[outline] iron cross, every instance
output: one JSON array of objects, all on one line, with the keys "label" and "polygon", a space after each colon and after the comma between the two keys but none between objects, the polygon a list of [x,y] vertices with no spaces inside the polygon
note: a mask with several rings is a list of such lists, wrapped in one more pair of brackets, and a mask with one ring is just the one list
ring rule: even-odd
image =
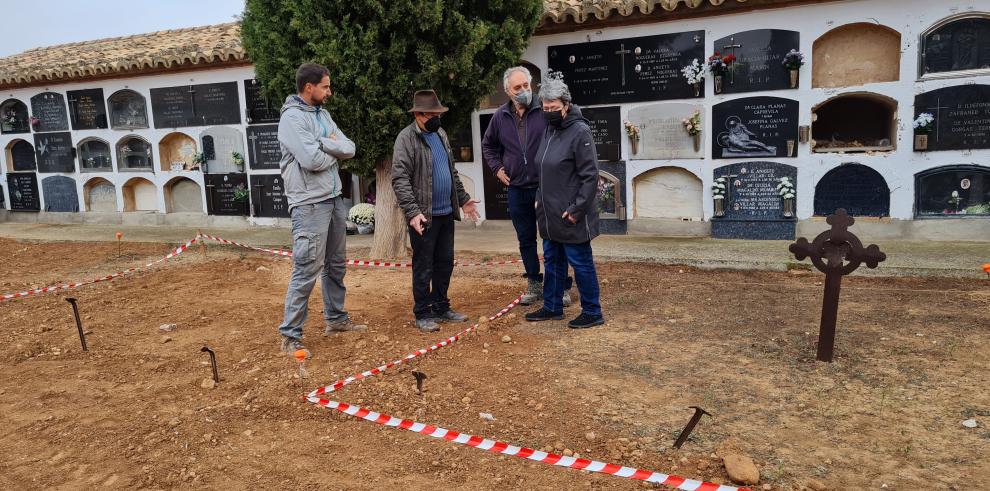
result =
[{"label": "iron cross", "polygon": [[255,202],[256,206],[256,212],[255,210],[256,215],[260,215],[262,211],[262,203],[264,195],[264,184],[258,183],[253,186],[255,188],[260,188],[258,193],[259,199]]},{"label": "iron cross", "polygon": [[864,248],[860,240],[847,229],[856,222],[842,207],[825,220],[832,228],[821,233],[810,243],[803,237],[790,245],[789,250],[799,262],[809,257],[818,270],[826,274],[823,303],[817,352],[817,360],[832,363],[837,315],[842,276],[850,274],[864,262],[871,270],[886,259],[886,255],[875,244]]},{"label": "iron cross", "polygon": [[195,86],[190,85],[188,91],[191,108],[192,116],[195,117],[196,115],[196,111],[195,98],[194,94],[196,93]]},{"label": "iron cross", "polygon": [[621,68],[622,78],[621,85],[624,86],[626,85],[626,75],[624,62],[624,58],[626,54],[631,54],[631,50],[625,49],[624,44],[620,44],[620,50],[616,51],[614,54],[620,55],[621,64]]},{"label": "iron cross", "polygon": [[[743,46],[736,43],[734,37],[730,37],[729,45],[723,46],[723,50],[731,50],[731,55],[735,56],[735,49]],[[730,85],[734,85],[734,74],[732,70],[730,65],[728,68],[730,77]]]}]

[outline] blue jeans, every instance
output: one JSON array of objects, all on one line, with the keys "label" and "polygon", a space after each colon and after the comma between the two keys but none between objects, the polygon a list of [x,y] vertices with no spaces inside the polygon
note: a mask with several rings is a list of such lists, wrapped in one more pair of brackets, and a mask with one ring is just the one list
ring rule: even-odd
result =
[{"label": "blue jeans", "polygon": [[308,314],[308,300],[317,280],[321,278],[324,310],[324,316],[327,321],[342,321],[348,319],[348,314],[344,309],[344,304],[346,289],[343,282],[346,271],[346,226],[347,210],[343,198],[338,196],[327,202],[294,207],[291,211],[293,243],[293,268],[284,305],[284,321],[278,329],[283,336],[300,339]]},{"label": "blue jeans", "polygon": [[[508,201],[509,211],[513,226],[516,231],[520,254],[525,268],[525,277],[531,280],[543,281],[537,247],[537,220],[535,208],[536,196],[538,188],[525,188],[508,186]],[[565,290],[569,290],[574,282],[569,275],[565,280]]]},{"label": "blue jeans", "polygon": [[554,314],[559,315],[563,313],[563,307],[562,298],[565,286],[568,263],[573,268],[575,281],[579,292],[583,314],[594,316],[602,315],[600,300],[600,289],[597,277],[590,241],[579,244],[570,244],[544,240],[543,244],[545,261],[545,276],[543,288],[544,298],[544,309]]}]

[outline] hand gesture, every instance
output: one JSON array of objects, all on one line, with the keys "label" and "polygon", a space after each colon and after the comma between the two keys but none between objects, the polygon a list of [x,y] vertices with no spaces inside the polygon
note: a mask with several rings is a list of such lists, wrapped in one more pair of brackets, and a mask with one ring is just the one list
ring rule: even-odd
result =
[{"label": "hand gesture", "polygon": [[576,224],[577,223],[577,219],[566,211],[562,214],[562,218],[563,218],[567,220],[572,224]]},{"label": "hand gesture", "polygon": [[426,217],[421,213],[412,218],[409,223],[412,228],[420,235],[423,235],[425,225],[427,221]]},{"label": "hand gesture", "polygon": [[508,176],[505,171],[504,167],[500,168],[496,174],[496,176],[504,185],[509,186],[510,182],[510,180]]},{"label": "hand gesture", "polygon": [[476,205],[480,202],[476,200],[470,200],[462,206],[462,210],[464,215],[472,221],[478,221],[480,218]]}]

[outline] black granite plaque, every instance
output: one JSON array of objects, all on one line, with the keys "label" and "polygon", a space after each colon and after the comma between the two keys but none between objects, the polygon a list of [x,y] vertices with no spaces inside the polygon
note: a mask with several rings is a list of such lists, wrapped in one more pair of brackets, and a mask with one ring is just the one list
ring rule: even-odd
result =
[{"label": "black granite plaque", "polygon": [[881,217],[889,215],[890,190],[884,179],[875,169],[859,164],[843,164],[825,174],[816,186],[814,200],[814,214],[820,216],[833,215],[839,208],[844,208],[850,216],[866,216]]},{"label": "black granite plaque", "polygon": [[[553,46],[548,47],[549,69],[562,72],[575,102],[582,105],[633,102],[696,97],[693,86],[688,84],[680,70],[697,59],[700,64],[705,62],[705,31],[688,32]],[[698,97],[703,97],[703,86]]]},{"label": "black granite plaque", "polygon": [[63,176],[51,176],[42,179],[42,188],[44,196],[45,206],[45,211],[52,212],[79,212],[79,203],[75,180],[69,177]]},{"label": "black granite plaque", "polygon": [[112,129],[142,129],[150,127],[147,114],[147,106],[145,98],[136,92],[129,90],[121,90],[111,95],[109,99],[110,119]]},{"label": "black granite plaque", "polygon": [[922,61],[922,73],[931,73],[978,69],[990,67],[990,19],[984,18],[966,18],[949,23],[931,32],[923,38]]},{"label": "black granite plaque", "polygon": [[24,140],[18,140],[11,148],[10,154],[14,171],[33,171],[37,169],[35,151],[31,144]]},{"label": "black granite plaque", "polygon": [[773,97],[751,97],[724,102],[713,107],[712,129],[714,136],[712,143],[712,155],[715,159],[766,157],[797,157],[797,151],[799,102],[789,99]]},{"label": "black granite plaque", "polygon": [[583,116],[589,121],[589,125],[592,131],[596,147],[598,161],[618,161],[620,157],[621,139],[623,135],[620,113],[620,108],[616,106],[594,108],[581,108]]},{"label": "black granite plaque", "polygon": [[9,99],[0,104],[0,133],[5,134],[26,133],[30,132],[29,118],[27,106],[21,101],[14,99]]},{"label": "black granite plaque", "polygon": [[284,182],[282,176],[278,174],[266,174],[262,175],[250,175],[253,210],[253,215],[257,217],[266,217],[289,218],[289,206],[286,198],[284,194]]},{"label": "black granite plaque", "polygon": [[783,217],[783,200],[776,189],[781,177],[789,177],[791,182],[797,187],[797,169],[793,166],[771,162],[755,161],[724,166],[715,169],[713,179],[725,177],[728,183],[725,204],[725,217],[712,218],[712,237],[719,238],[774,240],[783,240],[794,239],[795,219]]},{"label": "black granite plaque", "polygon": [[67,98],[69,105],[69,109],[73,130],[102,129],[108,128],[107,113],[102,89],[85,89],[87,90],[67,91]]},{"label": "black granite plaque", "polygon": [[789,71],[782,63],[784,56],[792,49],[800,49],[800,34],[794,31],[771,29],[761,29],[742,32],[716,40],[714,46],[715,50],[723,56],[734,55],[737,60],[729,66],[729,73],[723,77],[723,93],[738,93],[755,91],[789,89],[790,85]]},{"label": "black granite plaque", "polygon": [[31,97],[31,110],[33,118],[37,118],[37,123],[32,125],[35,132],[67,131],[69,129],[67,112],[65,102],[65,98],[60,94],[52,92],[45,92]]},{"label": "black granite plaque", "polygon": [[[483,185],[485,197],[485,209],[486,219],[493,220],[505,220],[510,218],[508,206],[508,187],[503,184],[494,174],[489,167],[488,162],[482,154],[483,166],[482,172],[483,176]],[[484,135],[492,118],[492,114],[483,114],[479,116],[481,135]]]},{"label": "black granite plaque", "polygon": [[961,85],[935,90],[915,96],[915,114],[928,113],[934,116],[934,128],[928,137],[928,151],[939,150],[990,149],[990,85]]},{"label": "black granite plaque", "polygon": [[70,173],[75,171],[74,155],[75,151],[71,138],[71,132],[60,132],[56,133],[34,134],[36,158],[39,172],[63,172]]},{"label": "black granite plaque", "polygon": [[254,79],[244,80],[244,85],[246,101],[246,118],[248,124],[254,124],[277,123],[280,118],[280,107],[277,101],[270,101],[264,93],[261,84]]},{"label": "black granite plaque", "polygon": [[235,193],[241,190],[249,193],[247,178],[246,174],[205,174],[204,178],[206,190],[208,209],[209,215],[240,216],[248,216],[249,204],[248,199],[239,200],[235,199]]},{"label": "black granite plaque", "polygon": [[11,211],[40,211],[40,198],[38,190],[37,175],[34,173],[9,173],[7,176],[7,181],[10,198],[10,207]]},{"label": "black granite plaque", "polygon": [[947,216],[951,217],[984,216],[990,215],[990,167],[973,165],[961,165],[939,167],[917,174],[915,187],[916,197],[915,211],[917,216]]},{"label": "black granite plaque", "polygon": [[151,89],[151,100],[155,128],[174,128],[196,126],[232,124],[240,124],[240,105],[236,82],[204,84]]},{"label": "black granite plaque", "polygon": [[248,151],[249,161],[251,169],[278,169],[281,158],[281,150],[278,138],[278,125],[260,125],[247,127]]}]

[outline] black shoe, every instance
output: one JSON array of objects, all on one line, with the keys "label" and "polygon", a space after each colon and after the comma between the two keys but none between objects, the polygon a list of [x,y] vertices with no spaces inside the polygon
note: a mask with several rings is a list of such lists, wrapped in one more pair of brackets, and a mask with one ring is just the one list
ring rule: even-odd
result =
[{"label": "black shoe", "polygon": [[579,329],[588,328],[604,324],[605,321],[603,316],[601,315],[594,316],[582,313],[576,318],[568,323],[568,327],[574,329]]},{"label": "black shoe", "polygon": [[450,310],[449,310],[441,314],[437,314],[434,319],[438,322],[464,322],[468,320],[468,318],[466,315]]},{"label": "black shoe", "polygon": [[556,314],[553,313],[544,308],[540,308],[539,310],[525,314],[525,318],[527,321],[534,322],[550,320],[560,320],[564,317],[562,313]]}]

